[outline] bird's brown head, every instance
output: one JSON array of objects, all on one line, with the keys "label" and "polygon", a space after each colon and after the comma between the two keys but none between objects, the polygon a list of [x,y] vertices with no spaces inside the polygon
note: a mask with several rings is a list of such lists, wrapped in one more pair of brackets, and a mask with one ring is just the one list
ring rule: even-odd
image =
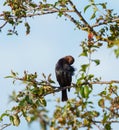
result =
[{"label": "bird's brown head", "polygon": [[69,55],[70,56],[65,56],[64,58],[69,64],[70,65],[74,63],[74,58],[73,57]]}]

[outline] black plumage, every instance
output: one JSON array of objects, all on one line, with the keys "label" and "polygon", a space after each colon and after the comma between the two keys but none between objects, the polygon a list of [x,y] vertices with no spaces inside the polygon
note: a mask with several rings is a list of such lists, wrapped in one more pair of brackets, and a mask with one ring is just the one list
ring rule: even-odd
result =
[{"label": "black plumage", "polygon": [[[71,56],[66,56],[58,60],[58,61],[56,65],[55,71],[56,73],[56,77],[58,82],[61,88],[62,87],[70,86],[72,81],[72,77],[74,73],[75,69],[71,66],[74,62],[74,58]],[[65,90],[62,90],[62,101],[67,101],[68,99],[67,92],[66,88]],[[70,89],[67,90],[70,91]]]}]

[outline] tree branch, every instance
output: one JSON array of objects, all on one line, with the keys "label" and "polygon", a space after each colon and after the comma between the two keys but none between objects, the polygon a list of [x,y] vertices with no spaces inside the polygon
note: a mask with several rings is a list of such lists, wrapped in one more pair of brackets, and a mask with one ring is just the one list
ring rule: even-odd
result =
[{"label": "tree branch", "polygon": [[[110,84],[114,83],[119,84],[119,81],[117,80],[112,80],[110,81],[103,81],[91,82],[87,83],[90,84],[98,84],[102,85],[106,84]],[[59,92],[66,89],[75,87],[76,85],[77,84],[72,84],[74,85],[63,87],[49,86],[55,88],[57,88],[52,92]],[[49,94],[53,93],[51,92],[49,93],[47,94]],[[81,86],[84,84],[85,84],[84,82]]]},{"label": "tree branch", "polygon": [[97,27],[101,25],[102,25],[115,22],[119,22],[119,18],[115,18],[115,19],[110,20],[112,21],[104,20],[104,21],[100,23],[96,23],[91,26],[92,28]]},{"label": "tree branch", "polygon": [[72,22],[80,29],[81,28],[77,21],[70,15],[66,13],[64,13],[62,14],[66,17]]},{"label": "tree branch", "polygon": [[75,13],[76,11],[76,13],[80,19],[85,25],[89,30],[90,31],[96,36],[98,36],[97,32],[91,27],[81,14],[71,0],[69,0],[70,5],[71,5],[74,10]]},{"label": "tree branch", "polygon": [[[60,11],[57,9],[48,9],[47,11],[47,9],[44,11],[39,12],[41,13],[29,14],[28,14],[24,17],[29,17],[38,16],[50,14],[57,13]],[[61,11],[62,13],[67,12],[74,12],[74,10],[63,10]]]},{"label": "tree branch", "polygon": [[[119,121],[115,120],[111,120],[113,121],[107,121],[107,123],[119,123]],[[93,123],[97,123],[101,124],[103,122],[101,121],[96,121],[92,120]]]},{"label": "tree branch", "polygon": [[[58,13],[59,11],[59,10],[55,8],[53,8],[49,9],[39,10],[39,14],[38,12],[36,13],[27,13],[25,17],[24,15],[23,18],[31,17],[36,16],[46,15],[49,14]],[[69,13],[74,12],[74,10],[70,10],[66,9],[68,10],[61,10],[61,12],[71,12]],[[9,17],[15,18],[17,16],[12,15]],[[0,17],[4,17],[4,14],[0,14]],[[33,11],[28,11],[31,12]],[[3,19],[2,18],[2,20],[3,20]]]},{"label": "tree branch", "polygon": [[[13,78],[16,80],[20,80],[21,81],[30,83],[42,86],[48,86],[54,89],[52,90],[54,91],[51,91],[45,94],[44,96],[45,96],[52,93],[59,92],[66,89],[71,88],[75,88],[76,87],[76,83],[75,85],[73,82],[71,86],[62,87],[58,86],[54,86],[49,83],[46,81],[46,83],[39,82],[35,80],[31,81],[27,80],[25,80],[22,78]],[[109,81],[98,81],[90,82],[86,83],[88,82],[85,83],[85,82],[80,85],[81,86],[87,84],[98,84],[102,85],[107,84],[115,84],[113,83],[118,84],[119,84],[119,80],[113,80]]]},{"label": "tree branch", "polygon": [[[53,88],[59,88],[59,86],[54,86],[50,85],[47,81],[46,83],[39,82],[35,80],[31,81],[27,80],[25,80],[22,78],[14,78],[15,80],[19,80],[25,82],[29,82],[34,83],[38,85],[45,86],[51,86]],[[109,81],[96,81],[88,82],[88,84],[100,84],[100,85],[107,84],[115,84],[113,83],[118,84],[119,84],[119,80],[113,80]],[[76,86],[76,84],[72,83],[74,85],[70,86],[68,86],[64,89],[70,88]],[[82,85],[87,84],[87,83],[84,82]],[[62,88],[62,90],[63,90],[63,89]]]},{"label": "tree branch", "polygon": [[119,84],[119,81],[117,80],[113,80],[109,81],[100,81],[90,82],[90,84],[102,84],[100,85],[106,84],[110,84],[114,83]]}]

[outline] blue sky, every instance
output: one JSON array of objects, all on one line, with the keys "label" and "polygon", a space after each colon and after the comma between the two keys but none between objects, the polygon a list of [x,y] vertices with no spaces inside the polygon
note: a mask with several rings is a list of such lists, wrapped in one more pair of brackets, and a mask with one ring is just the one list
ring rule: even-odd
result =
[{"label": "blue sky", "polygon": [[[18,27],[19,32],[19,36],[6,36],[6,31],[9,27],[10,26],[5,27],[0,35],[0,57],[1,61],[0,68],[0,82],[1,86],[0,97],[1,101],[0,106],[0,115],[5,110],[11,108],[12,104],[8,104],[8,98],[12,91],[14,90],[18,90],[22,89],[20,84],[12,85],[12,80],[8,79],[4,79],[5,76],[9,75],[11,70],[13,70],[18,73],[22,75],[23,71],[26,70],[32,73],[37,72],[40,79],[43,71],[47,76],[50,73],[52,73],[52,77],[56,82],[54,70],[55,66],[56,63],[59,58],[69,54],[73,56],[74,56],[75,60],[74,66],[78,69],[80,67],[81,63],[80,58],[79,60],[78,56],[81,51],[81,49],[79,46],[82,40],[86,38],[87,34],[75,29],[75,26],[69,20],[65,21],[64,18],[60,18],[55,15],[45,15],[47,16],[43,16],[30,19],[31,28],[31,32],[30,35],[26,36],[25,34],[25,30],[23,26]],[[99,51],[95,53],[94,57],[101,59],[101,65],[98,67],[94,66],[92,67],[91,72],[95,73],[97,77],[98,76],[102,76],[103,81],[104,80],[109,80],[113,79],[118,80],[119,78],[118,76],[119,72],[119,59],[116,59],[111,49],[109,50],[106,49],[106,45],[99,50]],[[21,124],[18,128],[16,127],[9,127],[5,129],[8,130],[25,130],[40,129],[37,127],[39,127],[38,123],[35,123],[29,128],[24,120]],[[110,0],[109,3],[109,7],[114,8],[116,12],[119,12],[118,5],[118,1],[116,0]],[[0,10],[2,10],[1,3],[0,5]],[[75,76],[73,80],[75,81]],[[60,93],[57,95],[60,96]]]}]

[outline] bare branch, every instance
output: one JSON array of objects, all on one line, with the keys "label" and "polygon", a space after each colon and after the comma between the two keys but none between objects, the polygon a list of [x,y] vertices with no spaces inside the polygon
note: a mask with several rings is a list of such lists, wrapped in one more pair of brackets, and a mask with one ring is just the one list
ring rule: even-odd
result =
[{"label": "bare branch", "polygon": [[1,27],[0,25],[0,29],[1,29],[7,24],[7,20]]}]

